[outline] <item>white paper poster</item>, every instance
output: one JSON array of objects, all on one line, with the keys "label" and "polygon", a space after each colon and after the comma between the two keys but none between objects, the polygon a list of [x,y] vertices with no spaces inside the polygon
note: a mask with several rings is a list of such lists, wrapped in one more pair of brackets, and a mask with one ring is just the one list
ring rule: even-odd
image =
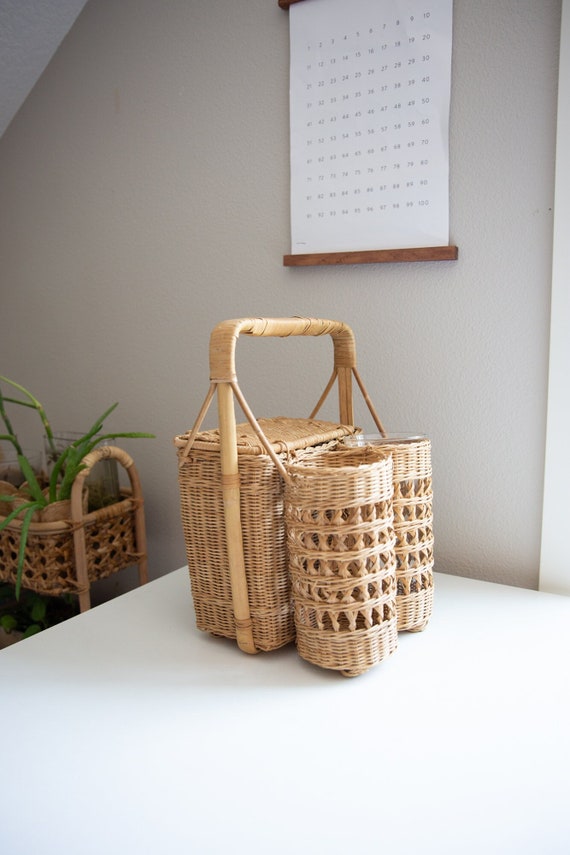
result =
[{"label": "white paper poster", "polygon": [[440,246],[449,244],[449,148],[448,144],[452,35],[452,0],[306,0],[290,6],[291,233],[293,254]]}]

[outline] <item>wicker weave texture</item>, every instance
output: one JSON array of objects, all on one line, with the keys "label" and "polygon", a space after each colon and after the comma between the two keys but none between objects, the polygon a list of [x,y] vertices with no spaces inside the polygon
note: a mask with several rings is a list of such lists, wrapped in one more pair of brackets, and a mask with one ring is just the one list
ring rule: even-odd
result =
[{"label": "wicker weave texture", "polygon": [[393,499],[394,517],[394,527],[396,535],[396,571],[398,591],[397,601],[398,631],[419,631],[427,625],[433,609],[434,583],[433,569],[434,563],[433,506],[431,447],[430,439],[421,439],[416,441],[383,444],[382,448],[391,451],[393,461],[394,495]]},{"label": "wicker weave texture", "polygon": [[[146,538],[143,495],[140,480],[133,460],[127,452],[115,446],[103,446],[95,449],[83,458],[84,469],[76,476],[72,486],[70,500],[51,503],[35,514],[27,535],[22,576],[22,587],[46,595],[78,594],[81,612],[91,607],[90,588],[92,583],[133,565],[138,565],[139,584],[148,582]],[[128,474],[130,488],[121,491],[121,501],[86,514],[85,480],[94,466],[101,460],[116,459]],[[23,521],[17,518],[0,531],[0,580],[14,584],[17,578],[18,559]]]},{"label": "wicker weave texture", "polygon": [[[22,584],[26,588],[42,594],[56,596],[68,593],[78,594],[83,589],[77,577],[73,537],[74,525],[69,517],[58,521],[31,523],[26,544]],[[139,562],[142,556],[136,549],[134,515],[136,510],[134,500],[124,497],[121,502],[86,515],[83,519],[82,529],[85,539],[88,580],[94,582]],[[0,580],[15,584],[17,573],[17,561],[20,542],[21,522],[16,520],[0,532]]]},{"label": "wicker weave texture", "polygon": [[393,482],[391,455],[374,447],[352,449],[342,448],[304,455],[286,467],[290,480],[286,485],[284,497],[290,572],[292,581],[297,648],[301,657],[321,667],[340,671],[350,676],[362,673],[392,654],[397,646],[396,583],[395,539],[392,504]]},{"label": "wicker weave texture", "polygon": [[[254,642],[257,650],[270,651],[292,642],[295,636],[291,595],[291,585],[288,573],[283,505],[283,482],[274,464],[248,423],[237,425],[237,438],[243,551]],[[182,522],[197,628],[212,634],[235,639],[236,630],[223,507],[223,490],[220,456],[220,431],[216,429],[199,433],[189,453],[184,457],[188,434],[178,436],[175,441],[182,464],[179,470],[179,481]],[[259,423],[275,451],[285,461],[294,450],[326,446],[353,432],[354,428],[316,420],[277,417],[272,419],[260,419]]]},{"label": "wicker weave texture", "polygon": [[420,631],[425,628],[432,614],[434,593],[434,578],[433,574],[434,558],[432,468],[431,459],[431,443],[426,437],[390,437],[357,435],[345,441],[351,447],[375,447],[384,449],[392,454],[393,461],[394,495],[393,499],[398,588],[397,605],[399,631]]}]

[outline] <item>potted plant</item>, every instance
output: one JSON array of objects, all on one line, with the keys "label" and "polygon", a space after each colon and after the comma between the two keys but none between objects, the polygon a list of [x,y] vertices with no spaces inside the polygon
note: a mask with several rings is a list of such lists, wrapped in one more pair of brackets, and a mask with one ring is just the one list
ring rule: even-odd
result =
[{"label": "potted plant", "polygon": [[[20,595],[24,562],[30,528],[34,523],[60,518],[60,514],[69,516],[68,506],[63,503],[69,503],[75,480],[86,467],[85,459],[104,441],[120,438],[153,438],[153,434],[137,432],[103,432],[105,419],[117,408],[118,404],[110,406],[85,434],[81,434],[62,450],[57,445],[52,428],[43,406],[33,394],[20,384],[0,375],[0,382],[7,384],[20,393],[22,397],[4,396],[0,385],[0,418],[5,432],[0,434],[0,439],[8,443],[14,448],[25,482],[17,489],[3,482],[0,486],[0,515],[5,508],[9,511],[4,517],[0,516],[0,533],[5,530],[15,521],[19,521],[19,536],[16,583],[16,597]],[[38,414],[53,464],[49,476],[34,469],[20,442],[7,409],[7,404],[30,408]]]}]

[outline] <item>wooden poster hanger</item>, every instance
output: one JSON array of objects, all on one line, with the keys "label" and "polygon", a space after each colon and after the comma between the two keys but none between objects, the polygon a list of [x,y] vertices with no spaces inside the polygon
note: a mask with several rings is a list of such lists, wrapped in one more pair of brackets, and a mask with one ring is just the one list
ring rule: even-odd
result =
[{"label": "wooden poster hanger", "polygon": [[[416,262],[429,261],[443,261],[458,260],[458,247],[454,245],[445,245],[372,250],[365,250],[303,253],[283,255],[283,265],[290,267],[300,267],[324,265],[342,265],[376,263]],[[278,6],[287,11],[293,3],[303,2],[303,0],[278,0]]]}]

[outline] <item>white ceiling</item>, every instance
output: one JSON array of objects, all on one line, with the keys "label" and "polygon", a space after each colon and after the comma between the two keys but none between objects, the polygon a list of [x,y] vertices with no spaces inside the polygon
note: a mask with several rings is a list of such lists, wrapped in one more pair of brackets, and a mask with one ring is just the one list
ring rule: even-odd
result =
[{"label": "white ceiling", "polygon": [[0,0],[0,136],[2,135],[39,78],[85,4],[87,0]]}]

